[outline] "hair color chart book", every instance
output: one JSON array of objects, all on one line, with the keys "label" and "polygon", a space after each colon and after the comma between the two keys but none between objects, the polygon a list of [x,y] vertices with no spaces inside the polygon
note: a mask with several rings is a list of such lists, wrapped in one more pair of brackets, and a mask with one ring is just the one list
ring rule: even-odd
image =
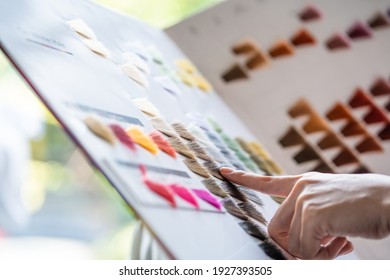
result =
[{"label": "hair color chart book", "polygon": [[[287,98],[272,94],[270,90],[264,99],[258,94],[242,108],[241,96],[250,95],[258,84],[242,83],[239,77],[248,77],[248,70],[239,66],[243,63],[256,70],[266,61],[293,53],[304,58],[291,44],[280,42],[265,56],[252,40],[236,42],[244,37],[246,31],[232,21],[229,29],[217,28],[223,22],[223,13],[229,19],[230,7],[244,1],[228,1],[171,28],[167,32],[153,28],[137,20],[84,0],[17,0],[0,3],[0,36],[1,48],[23,77],[94,166],[103,174],[142,221],[171,259],[280,259],[284,257],[278,248],[267,235],[266,225],[278,208],[281,199],[257,193],[227,181],[218,173],[219,167],[226,166],[260,174],[275,175],[313,169],[312,164],[334,172],[364,170],[377,171],[361,151],[374,151],[379,145],[382,153],[386,153],[386,121],[377,122],[386,117],[386,104],[383,100],[389,82],[378,79],[366,90],[364,79],[356,80],[363,86],[348,101],[335,94],[339,102],[327,112],[317,108],[321,102],[312,97],[298,99],[299,86],[291,89],[293,93]],[[376,258],[378,253],[375,246],[362,242],[362,249],[345,257],[349,258]],[[235,7],[235,13],[240,14],[256,3],[273,11],[271,1],[248,1]],[[207,30],[202,26],[203,16],[208,18],[210,12],[222,13],[214,19],[216,26]],[[322,17],[324,12],[310,6],[301,18]],[[304,31],[294,41],[296,45],[314,40],[312,34]],[[279,76],[289,80],[288,62],[280,60]],[[274,77],[263,87],[285,89],[285,84]],[[295,15],[303,2],[291,1],[298,5],[288,4],[290,16]],[[349,31],[353,35],[370,32],[362,24]],[[327,45],[352,44],[341,35]],[[315,146],[313,132],[322,132],[321,145]],[[381,43],[386,44],[385,30],[374,34]],[[320,147],[336,147],[330,157]],[[269,29],[281,36],[286,36],[281,27]],[[360,138],[346,139],[345,133],[357,133]],[[326,27],[317,26],[313,33],[325,33]],[[255,106],[268,115],[253,115]],[[207,34],[218,34],[221,39],[218,43]],[[370,45],[359,47],[362,52],[375,48]],[[296,84],[314,85],[314,81],[303,82],[297,79]],[[307,48],[307,57],[317,51]],[[372,1],[380,3],[377,8],[384,9],[383,1]],[[339,85],[342,90],[348,88],[346,82]],[[236,91],[235,99],[225,96]],[[374,57],[386,54],[377,50]],[[292,165],[291,157],[301,164]],[[386,70],[378,66],[378,75]],[[333,75],[322,80],[323,86]],[[233,108],[234,112],[224,103],[223,98]],[[336,87],[329,84],[330,93]],[[345,19],[338,27],[346,26]],[[326,58],[329,65],[335,61]],[[339,119],[348,128],[341,127]],[[330,4],[322,9],[331,9]],[[248,54],[251,62],[245,61]],[[357,71],[362,75],[366,70]],[[190,48],[191,44],[200,48]]]}]

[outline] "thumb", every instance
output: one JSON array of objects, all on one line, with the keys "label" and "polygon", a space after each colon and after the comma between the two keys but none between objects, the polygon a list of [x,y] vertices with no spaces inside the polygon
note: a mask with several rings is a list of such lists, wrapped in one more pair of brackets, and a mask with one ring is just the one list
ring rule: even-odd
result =
[{"label": "thumb", "polygon": [[230,168],[224,167],[220,169],[221,175],[231,182],[244,186],[263,193],[276,196],[287,197],[291,191],[297,180],[301,178],[301,175],[289,176],[262,176],[238,170],[234,170]]}]

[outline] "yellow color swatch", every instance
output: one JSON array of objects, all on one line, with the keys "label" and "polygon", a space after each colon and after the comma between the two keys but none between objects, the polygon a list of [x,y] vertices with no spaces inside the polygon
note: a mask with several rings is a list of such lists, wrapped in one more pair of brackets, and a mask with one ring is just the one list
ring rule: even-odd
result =
[{"label": "yellow color swatch", "polygon": [[196,82],[193,76],[193,75],[190,74],[182,70],[181,70],[177,72],[177,74],[178,78],[184,83],[191,87],[192,87],[196,86]]},{"label": "yellow color swatch", "polygon": [[284,173],[283,169],[272,159],[266,151],[263,146],[256,142],[250,142],[249,145],[256,154],[264,160],[265,160],[265,164],[269,167],[270,171],[275,174],[279,174],[279,175]]},{"label": "yellow color swatch", "polygon": [[208,92],[212,91],[212,87],[211,85],[203,76],[199,75],[194,75],[193,78],[197,87],[203,91]]},{"label": "yellow color swatch", "polygon": [[192,62],[187,59],[178,59],[180,60],[176,60],[176,64],[180,70],[181,70],[190,74],[192,74],[196,72],[197,71],[196,67],[192,64]]},{"label": "yellow color swatch", "polygon": [[144,133],[140,127],[136,126],[130,126],[126,131],[129,137],[131,137],[133,141],[153,154],[157,154],[159,152],[159,148],[158,147],[150,137],[150,136]]}]

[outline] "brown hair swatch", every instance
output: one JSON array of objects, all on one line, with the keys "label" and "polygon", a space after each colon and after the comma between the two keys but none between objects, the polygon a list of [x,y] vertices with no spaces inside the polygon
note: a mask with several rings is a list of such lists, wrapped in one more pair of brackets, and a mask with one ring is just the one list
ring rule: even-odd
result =
[{"label": "brown hair swatch", "polygon": [[226,192],[216,183],[215,179],[211,178],[203,179],[202,181],[203,185],[212,193],[220,197],[224,198],[228,196],[227,192]]},{"label": "brown hair swatch", "polygon": [[242,221],[239,223],[242,228],[250,235],[257,238],[262,241],[266,240],[267,238],[267,233],[263,230],[258,222],[253,219],[249,218],[246,220]]},{"label": "brown hair swatch", "polygon": [[236,217],[242,220],[247,220],[248,218],[245,212],[240,209],[240,208],[234,201],[231,197],[227,197],[222,200],[223,205],[227,212]]},{"label": "brown hair swatch", "polygon": [[249,201],[245,201],[247,202],[238,202],[237,204],[241,210],[245,212],[248,216],[254,219],[260,223],[264,225],[268,224],[265,218],[258,208],[251,202]]},{"label": "brown hair swatch", "polygon": [[210,178],[211,175],[210,175],[204,167],[202,167],[200,163],[194,158],[188,158],[183,161],[190,170],[196,174],[205,178]]}]

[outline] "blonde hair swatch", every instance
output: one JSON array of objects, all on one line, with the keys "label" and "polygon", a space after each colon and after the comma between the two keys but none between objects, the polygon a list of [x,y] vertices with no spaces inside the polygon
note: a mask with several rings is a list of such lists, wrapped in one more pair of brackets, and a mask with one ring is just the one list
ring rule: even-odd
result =
[{"label": "blonde hair swatch", "polygon": [[127,64],[120,65],[120,67],[122,70],[128,77],[136,82],[142,86],[147,87],[148,87],[149,84],[146,76],[142,71],[131,63],[125,63]]},{"label": "blonde hair swatch", "polygon": [[160,113],[157,107],[151,102],[146,98],[136,98],[132,100],[133,104],[141,111],[145,114],[150,116],[151,117],[156,117],[160,116]]},{"label": "blonde hair swatch", "polygon": [[97,117],[92,115],[85,118],[84,117],[84,122],[91,132],[92,132],[97,136],[109,143],[111,144],[115,144],[117,139],[111,129],[102,121]]},{"label": "blonde hair swatch", "polygon": [[170,137],[178,137],[177,133],[175,131],[163,118],[159,117],[154,117],[149,120],[153,127],[157,130],[166,135]]},{"label": "blonde hair swatch", "polygon": [[93,52],[105,58],[109,58],[111,57],[111,53],[110,52],[105,46],[103,43],[97,40],[91,39],[82,39],[83,43]]},{"label": "blonde hair swatch", "polygon": [[93,39],[96,40],[96,36],[93,30],[81,19],[76,19],[72,20],[68,20],[67,22],[71,29],[77,33],[85,38],[89,39]]}]

